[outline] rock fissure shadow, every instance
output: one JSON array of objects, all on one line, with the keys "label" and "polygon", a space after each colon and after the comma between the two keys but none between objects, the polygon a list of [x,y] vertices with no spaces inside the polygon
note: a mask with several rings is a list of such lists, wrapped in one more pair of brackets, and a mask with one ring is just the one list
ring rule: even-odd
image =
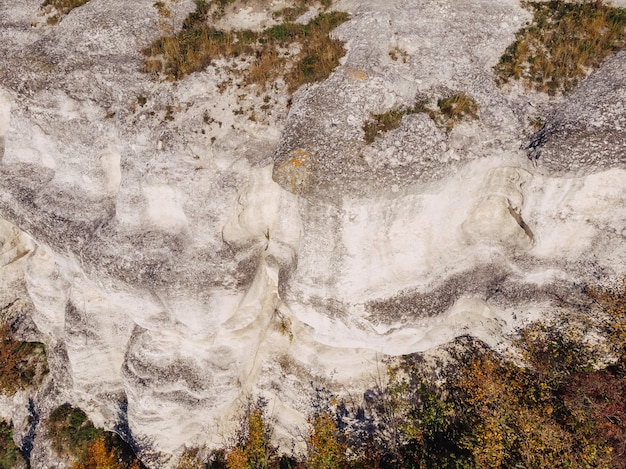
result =
[{"label": "rock fissure shadow", "polygon": [[29,398],[28,404],[29,416],[29,421],[30,423],[28,431],[25,436],[21,439],[20,446],[21,452],[27,462],[27,467],[30,468],[30,457],[34,447],[34,443],[37,432],[37,428],[40,421],[39,413],[37,410],[33,399]]}]

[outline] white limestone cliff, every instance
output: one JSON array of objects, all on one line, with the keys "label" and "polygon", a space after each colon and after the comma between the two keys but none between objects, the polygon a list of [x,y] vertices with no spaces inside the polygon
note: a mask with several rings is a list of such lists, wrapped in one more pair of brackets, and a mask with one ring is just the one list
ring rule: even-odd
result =
[{"label": "white limestone cliff", "polygon": [[[328,80],[297,90],[289,110],[284,90],[272,95],[273,113],[254,122],[237,110],[264,103],[252,92],[217,86],[229,72],[218,64],[175,83],[156,80],[141,72],[142,50],[157,34],[158,17],[152,1],[92,0],[53,26],[30,26],[40,18],[37,0],[0,1],[0,298],[4,307],[19,298],[31,305],[24,310],[34,323],[33,335],[46,344],[52,374],[33,400],[40,415],[67,401],[82,407],[96,424],[124,430],[138,444],[143,462],[156,468],[173,464],[185,445],[221,446],[236,421],[237,412],[250,396],[264,395],[277,422],[276,440],[288,450],[303,430],[317,384],[341,395],[360,396],[375,384],[383,357],[428,350],[467,333],[498,347],[506,333],[531,316],[549,313],[553,298],[571,291],[575,285],[626,274],[626,53],[611,57],[570,95],[553,101],[522,89],[500,89],[494,84],[492,68],[530,14],[515,0],[338,1],[334,6],[352,16],[333,33],[345,42],[346,56]],[[437,96],[462,90],[477,100],[479,118],[445,131],[425,115],[413,115],[369,146],[364,143],[362,125],[370,114],[413,103],[417,94]],[[26,394],[0,400],[0,417],[12,419],[21,437],[29,428]],[[44,430],[36,434],[32,457],[33,467],[62,467],[46,447]],[[548,112],[547,130],[530,140],[527,123],[540,107]],[[174,4],[174,21],[180,21],[194,6],[187,0]],[[243,9],[236,20],[254,25],[265,15]],[[394,47],[406,51],[407,61],[394,61],[388,54]],[[535,141],[530,160],[524,147]]]}]

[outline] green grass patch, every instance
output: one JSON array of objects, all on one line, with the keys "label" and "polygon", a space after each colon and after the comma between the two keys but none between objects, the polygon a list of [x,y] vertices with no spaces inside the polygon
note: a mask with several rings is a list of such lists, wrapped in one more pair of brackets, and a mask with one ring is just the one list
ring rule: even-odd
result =
[{"label": "green grass patch", "polygon": [[447,126],[452,126],[455,122],[467,119],[476,119],[477,117],[478,106],[474,99],[464,93],[460,93],[448,97],[440,98],[437,103],[440,113],[440,121],[444,123]]},{"label": "green grass patch", "polygon": [[562,0],[555,0],[547,2],[524,2],[523,5],[534,12],[532,22],[517,33],[515,41],[509,46],[494,69],[497,83],[501,85],[512,79],[521,80],[530,88],[553,95],[571,90],[588,72],[591,68],[597,67],[610,53],[626,48],[626,9],[607,6],[601,1],[575,2],[566,2]]},{"label": "green grass patch", "polygon": [[320,2],[315,1],[317,0],[297,0],[291,3],[295,5],[287,7],[281,9],[273,13],[273,18],[281,18],[285,21],[293,22],[299,17],[305,13],[313,6],[318,3],[322,5],[323,9],[325,10],[329,8],[332,2],[331,0],[323,0]]},{"label": "green grass patch", "polygon": [[459,93],[437,100],[437,107],[431,107],[428,99],[418,100],[413,107],[393,109],[380,114],[371,114],[370,119],[363,124],[364,139],[367,144],[373,143],[376,138],[389,131],[398,127],[403,117],[407,115],[419,113],[426,113],[437,124],[444,127],[449,130],[453,127],[455,123],[464,120],[477,118],[478,106],[474,99],[465,93]]},{"label": "green grass patch", "polygon": [[[341,42],[330,38],[329,32],[348,18],[348,14],[341,12],[320,13],[305,25],[287,21],[259,32],[248,30],[225,31],[217,29],[209,23],[213,5],[203,0],[196,0],[196,10],[186,18],[180,31],[175,34],[164,34],[141,52],[147,57],[143,71],[163,74],[173,80],[181,79],[191,73],[203,70],[217,58],[233,59],[239,57],[253,58],[252,64],[241,72],[246,84],[257,84],[264,87],[281,77],[291,93],[302,84],[324,80],[338,64],[345,51]],[[287,52],[287,48],[295,43],[299,45],[299,52],[293,57]]]}]

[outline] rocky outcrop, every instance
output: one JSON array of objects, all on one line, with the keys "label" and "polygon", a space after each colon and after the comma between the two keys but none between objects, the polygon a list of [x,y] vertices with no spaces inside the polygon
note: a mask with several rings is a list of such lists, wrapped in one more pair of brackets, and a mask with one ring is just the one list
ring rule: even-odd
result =
[{"label": "rocky outcrop", "polygon": [[626,52],[620,52],[606,60],[599,72],[591,74],[579,87],[575,89],[567,100],[554,106],[542,128],[533,135],[528,145],[528,157],[536,163],[537,170],[547,174],[556,174],[569,176],[582,175],[626,165],[626,117],[623,110],[626,105],[626,84],[623,78],[626,74]]},{"label": "rocky outcrop", "polygon": [[[185,445],[222,446],[242,405],[251,396],[264,395],[277,421],[276,439],[287,451],[304,426],[316,386],[357,397],[374,384],[384,357],[426,350],[468,333],[495,345],[520,322],[550,309],[551,301],[582,283],[624,275],[626,224],[625,106],[620,106],[626,87],[623,54],[614,56],[569,96],[540,104],[549,109],[545,128],[532,139],[533,157],[527,158],[528,123],[542,97],[496,87],[491,68],[529,15],[515,0],[341,1],[334,6],[352,15],[334,34],[346,42],[346,57],[328,80],[299,89],[287,110],[288,97],[281,88],[266,92],[241,84],[221,61],[178,82],[160,81],[141,72],[141,49],[154,38],[160,21],[152,2],[93,0],[73,11],[56,26],[30,26],[39,19],[37,2],[21,0],[0,5],[0,256],[3,305],[20,296],[32,303],[33,330],[47,346],[52,375],[32,403],[40,415],[66,401],[82,407],[95,423],[119,431],[138,444],[143,461],[158,468],[173,464]],[[437,98],[465,92],[479,104],[478,119],[461,122],[448,130],[423,114],[406,115],[398,127],[366,145],[362,126],[371,114],[414,104],[419,97]],[[0,401],[0,416],[11,416],[23,435],[29,429],[26,400]],[[51,467],[43,427],[35,438],[33,467]],[[174,28],[194,6],[191,0],[172,3]],[[244,110],[269,104],[272,111],[253,121]]]}]

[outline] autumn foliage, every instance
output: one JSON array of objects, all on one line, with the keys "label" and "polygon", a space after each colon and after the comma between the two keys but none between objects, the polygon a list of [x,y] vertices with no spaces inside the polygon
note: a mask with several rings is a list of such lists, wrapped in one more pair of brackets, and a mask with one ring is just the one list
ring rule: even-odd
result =
[{"label": "autumn foliage", "polygon": [[[570,299],[558,299],[558,309],[541,321],[532,322],[518,330],[507,353],[497,353],[478,340],[463,336],[445,347],[448,358],[435,366],[426,366],[420,354],[404,356],[389,364],[377,387],[368,391],[362,401],[342,402],[323,387],[315,387],[316,400],[312,404],[307,431],[302,436],[305,449],[301,454],[287,457],[272,443],[272,426],[263,399],[250,404],[244,411],[240,427],[228,449],[211,453],[191,448],[180,459],[179,469],[239,469],[466,468],[626,468],[626,282],[599,287],[586,287]],[[80,409],[65,404],[48,415],[46,425],[53,450],[70,462],[72,469],[137,469],[142,467],[128,446],[115,434],[96,428]],[[5,337],[3,344],[15,366],[17,353],[14,342]]]},{"label": "autumn foliage", "polygon": [[48,435],[55,451],[58,455],[74,460],[70,469],[142,469],[143,467],[130,448],[120,437],[113,433],[95,427],[82,410],[66,404],[59,407],[51,413],[48,419]]},{"label": "autumn foliage", "polygon": [[249,410],[245,418],[245,424],[236,446],[227,454],[226,461],[228,469],[263,469],[271,467],[275,467],[276,450],[270,443],[270,438],[269,431],[263,416],[263,412],[261,407],[257,407]]}]

